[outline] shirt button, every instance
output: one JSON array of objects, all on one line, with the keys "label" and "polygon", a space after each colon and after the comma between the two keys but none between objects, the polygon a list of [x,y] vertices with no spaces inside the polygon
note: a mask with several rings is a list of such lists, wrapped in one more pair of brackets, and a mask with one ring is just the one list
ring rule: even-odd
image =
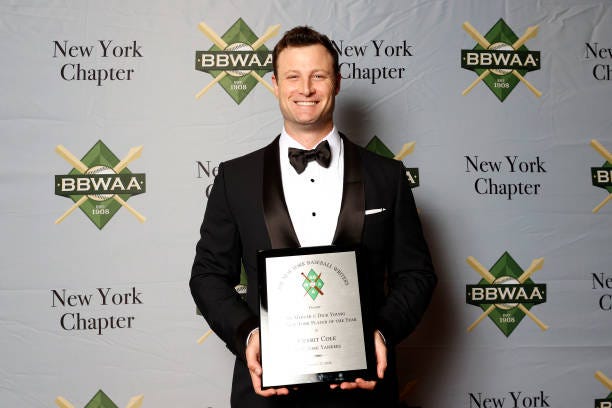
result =
[{"label": "shirt button", "polygon": [[315,181],[315,179],[310,179],[310,180],[313,184]]},{"label": "shirt button", "polygon": [[312,212],[312,215],[313,217],[316,216],[316,212]]}]

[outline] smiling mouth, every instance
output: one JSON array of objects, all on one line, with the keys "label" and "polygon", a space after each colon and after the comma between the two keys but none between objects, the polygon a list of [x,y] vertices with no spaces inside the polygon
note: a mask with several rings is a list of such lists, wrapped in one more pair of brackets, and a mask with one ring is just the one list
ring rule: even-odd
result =
[{"label": "smiling mouth", "polygon": [[315,101],[297,101],[296,104],[300,106],[313,106],[317,104],[319,102]]}]

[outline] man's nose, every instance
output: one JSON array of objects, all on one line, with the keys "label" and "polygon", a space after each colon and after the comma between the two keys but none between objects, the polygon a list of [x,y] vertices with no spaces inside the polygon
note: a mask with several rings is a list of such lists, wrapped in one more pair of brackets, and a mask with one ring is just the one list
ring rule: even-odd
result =
[{"label": "man's nose", "polygon": [[313,91],[312,82],[310,78],[306,78],[302,80],[300,88],[301,93],[305,95],[309,95],[313,93]]}]

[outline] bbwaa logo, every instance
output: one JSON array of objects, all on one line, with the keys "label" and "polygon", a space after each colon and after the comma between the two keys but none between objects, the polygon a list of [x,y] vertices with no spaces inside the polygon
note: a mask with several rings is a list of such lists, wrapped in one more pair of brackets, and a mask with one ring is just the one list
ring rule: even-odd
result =
[{"label": "bbwaa logo", "polygon": [[317,273],[314,269],[310,269],[307,276],[302,271],[301,275],[304,279],[302,286],[307,294],[314,300],[316,299],[318,295],[323,295],[322,289],[324,285],[324,282],[321,278],[322,273]]},{"label": "bbwaa logo", "polygon": [[462,27],[478,44],[471,50],[461,50],[461,67],[475,72],[478,76],[461,94],[466,96],[479,82],[483,81],[502,103],[520,81],[539,98],[543,94],[524,77],[528,71],[540,70],[540,51],[529,51],[524,44],[538,34],[538,26],[528,27],[520,39],[501,18],[489,31],[484,37],[468,22],[463,23]]},{"label": "bbwaa logo", "polygon": [[140,157],[143,147],[139,146],[130,149],[127,155],[121,161],[114,155],[102,141],[98,141],[80,160],[61,144],[54,150],[74,168],[66,175],[55,175],[55,194],[69,198],[75,203],[55,221],[56,225],[61,222],[76,209],[80,208],[91,221],[101,230],[122,206],[141,222],[145,222],[146,218],[126,202],[131,196],[144,193],[146,189],[145,180],[145,174],[132,173],[127,167],[132,161]]},{"label": "bbwaa logo", "polygon": [[267,49],[264,43],[279,33],[280,25],[270,26],[262,36],[258,38],[240,17],[228,30],[222,37],[215,33],[212,28],[202,22],[197,26],[214,45],[207,51],[195,51],[195,69],[209,74],[213,77],[212,81],[198,92],[195,96],[197,100],[217,83],[223,88],[236,103],[240,104],[258,83],[264,85],[270,92],[274,93],[272,86],[262,78],[266,73],[273,71],[272,58],[272,52]]},{"label": "bbwaa logo", "polygon": [[611,392],[605,399],[595,399],[595,408],[612,408],[612,384],[612,380],[606,376],[603,372],[597,371],[595,374],[595,378],[601,382],[607,390]]},{"label": "bbwaa logo", "polygon": [[[408,155],[414,151],[416,142],[405,143],[400,151],[396,155],[375,135],[365,147],[369,151],[376,153],[384,157],[391,158],[401,161]],[[420,186],[419,172],[419,168],[406,168],[406,173],[411,189]]]},{"label": "bbwaa logo", "polygon": [[525,315],[531,319],[543,330],[547,330],[548,326],[538,319],[530,310],[535,305],[546,302],[546,284],[535,284],[530,278],[532,274],[543,267],[544,258],[535,259],[525,271],[514,261],[508,252],[505,252],[495,264],[488,270],[473,257],[468,257],[467,262],[483,279],[476,285],[466,285],[466,303],[480,307],[484,312],[468,327],[467,332],[472,331],[487,315],[507,337],[513,332]]},{"label": "bbwaa logo", "polygon": [[[83,408],[118,408],[118,406],[100,389],[92,398]],[[125,408],[139,408],[142,406],[144,397],[143,395],[139,395],[131,398]],[[61,408],[74,408],[74,405],[72,404],[66,399],[64,397],[58,396],[55,401],[56,405]]]},{"label": "bbwaa logo", "polygon": [[591,169],[592,185],[604,189],[609,193],[597,206],[593,208],[592,212],[596,213],[604,207],[612,198],[612,154],[600,143],[597,140],[593,139],[590,143],[593,148],[606,160],[601,167],[592,167]]}]

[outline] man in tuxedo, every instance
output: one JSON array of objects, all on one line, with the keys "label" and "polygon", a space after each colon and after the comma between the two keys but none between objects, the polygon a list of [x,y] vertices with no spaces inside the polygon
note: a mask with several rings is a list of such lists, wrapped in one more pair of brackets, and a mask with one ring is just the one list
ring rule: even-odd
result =
[{"label": "man in tuxedo", "polygon": [[[281,134],[268,146],[239,158],[221,164],[208,201],[191,275],[190,288],[196,303],[209,325],[236,356],[231,397],[231,407],[393,407],[399,404],[394,347],[415,328],[429,303],[436,279],[412,194],[401,162],[379,156],[353,144],[335,128],[333,121],[335,98],[340,89],[338,54],[328,37],[306,27],[296,27],[286,33],[273,50],[274,73],[272,81],[284,122]],[[284,388],[261,390],[260,346],[258,333],[257,250],[271,249],[331,245],[358,245],[363,261],[359,267],[367,273],[373,318],[377,381],[359,379],[308,392]],[[240,279],[242,264],[249,280],[245,302],[234,289]]]}]

